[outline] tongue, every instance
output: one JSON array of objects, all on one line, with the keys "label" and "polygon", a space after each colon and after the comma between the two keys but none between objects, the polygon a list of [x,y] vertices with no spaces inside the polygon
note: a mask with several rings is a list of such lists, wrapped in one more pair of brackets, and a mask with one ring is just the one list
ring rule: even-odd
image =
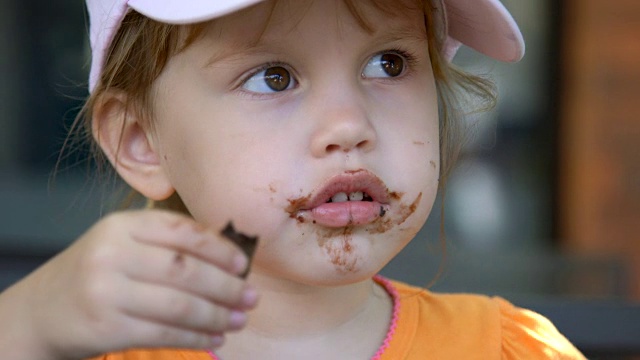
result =
[{"label": "tongue", "polygon": [[343,227],[351,225],[361,225],[369,223],[380,217],[381,211],[381,204],[377,202],[365,201],[344,201],[346,202],[326,203],[321,205],[311,210],[313,220],[317,224],[329,227]]}]

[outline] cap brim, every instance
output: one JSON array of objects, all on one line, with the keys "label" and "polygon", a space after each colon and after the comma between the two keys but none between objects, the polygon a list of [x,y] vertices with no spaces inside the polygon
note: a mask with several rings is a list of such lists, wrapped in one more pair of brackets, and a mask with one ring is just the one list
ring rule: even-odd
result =
[{"label": "cap brim", "polygon": [[499,0],[444,0],[446,12],[448,29],[448,36],[453,40],[451,44],[455,47],[457,42],[464,44],[485,55],[498,60],[508,62],[514,62],[519,60],[524,56],[525,48],[523,37],[515,21]]},{"label": "cap brim", "polygon": [[[450,60],[455,54],[460,44],[466,45],[490,57],[501,61],[512,62],[520,60],[524,54],[524,43],[521,32],[511,15],[499,0],[443,0],[448,26],[447,32],[449,39],[445,44],[444,53],[446,58]],[[184,0],[165,0],[159,7],[157,0],[129,0],[127,5],[144,15],[161,22],[176,24],[185,24],[205,21],[220,17],[258,3],[264,0],[227,0],[223,1],[201,0],[189,0],[189,6],[185,6]]]},{"label": "cap brim", "polygon": [[162,6],[158,6],[158,0],[128,0],[129,7],[150,18],[161,22],[173,24],[185,24],[201,22],[220,17],[234,12],[265,0],[188,0],[188,6],[185,6],[185,0],[166,0],[162,2]]},{"label": "cap brim", "polygon": [[[524,54],[524,41],[517,25],[509,13],[499,0],[431,0],[444,5],[446,16],[445,42],[442,49],[444,55],[448,60],[452,59],[461,43],[497,60],[511,62],[520,60]],[[107,49],[128,8],[132,8],[148,17],[161,22],[173,24],[186,24],[206,21],[226,15],[258,3],[265,0],[163,0],[160,6],[157,0],[121,0],[110,2],[95,0],[87,0],[91,24],[91,40],[93,55],[90,77],[90,89],[94,88],[101,71]],[[188,1],[188,7],[184,2]]]}]

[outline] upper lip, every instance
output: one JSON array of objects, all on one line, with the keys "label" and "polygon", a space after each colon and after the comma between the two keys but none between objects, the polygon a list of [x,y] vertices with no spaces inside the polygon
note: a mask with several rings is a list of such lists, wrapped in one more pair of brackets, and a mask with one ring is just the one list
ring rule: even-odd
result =
[{"label": "upper lip", "polygon": [[299,210],[308,210],[316,207],[329,201],[333,195],[342,192],[349,194],[353,192],[360,191],[369,195],[373,201],[383,204],[387,204],[390,198],[389,191],[382,180],[368,170],[361,169],[349,171],[330,177],[319,187],[306,197],[306,199],[297,205],[297,209],[289,209],[294,211]]}]

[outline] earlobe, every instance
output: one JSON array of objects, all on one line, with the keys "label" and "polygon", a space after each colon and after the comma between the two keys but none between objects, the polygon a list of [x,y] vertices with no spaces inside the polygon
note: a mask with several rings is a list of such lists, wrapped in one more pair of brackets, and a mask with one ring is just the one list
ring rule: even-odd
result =
[{"label": "earlobe", "polygon": [[164,169],[159,152],[153,141],[149,126],[145,126],[144,119],[141,119],[141,112],[135,110],[134,105],[128,101],[126,94],[115,91],[111,91],[102,95],[96,102],[93,109],[92,124],[92,134],[102,150],[120,176],[134,189],[148,198],[157,201],[166,199],[174,193],[174,189]]}]

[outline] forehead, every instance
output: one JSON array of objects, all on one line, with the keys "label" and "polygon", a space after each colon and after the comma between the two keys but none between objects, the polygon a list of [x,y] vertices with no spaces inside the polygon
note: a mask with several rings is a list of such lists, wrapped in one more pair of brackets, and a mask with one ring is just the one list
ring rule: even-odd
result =
[{"label": "forehead", "polygon": [[293,35],[300,35],[306,32],[329,32],[341,35],[354,32],[370,36],[383,33],[398,37],[419,37],[426,40],[426,30],[423,0],[270,0],[208,23],[204,29],[205,38],[222,41],[236,50],[253,48],[264,43],[281,40]]}]

